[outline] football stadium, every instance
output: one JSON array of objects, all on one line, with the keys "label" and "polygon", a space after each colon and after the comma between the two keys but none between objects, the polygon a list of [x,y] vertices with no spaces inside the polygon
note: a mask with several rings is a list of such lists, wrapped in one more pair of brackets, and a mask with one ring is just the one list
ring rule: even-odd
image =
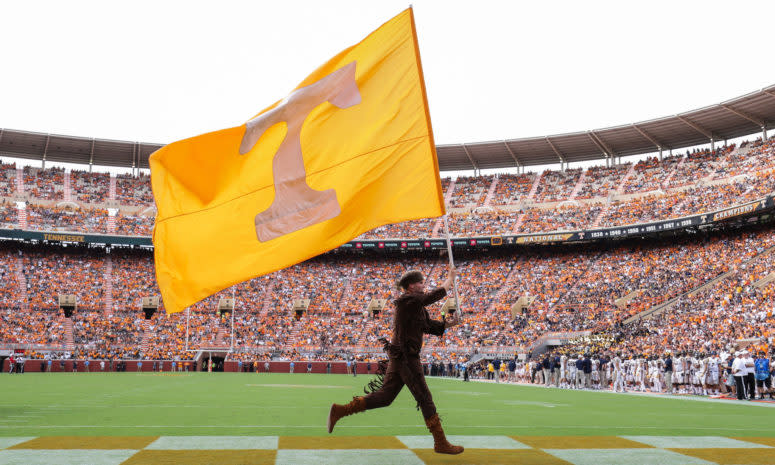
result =
[{"label": "football stadium", "polygon": [[418,43],[424,36],[411,7],[349,42],[283,98],[238,126],[164,144],[12,128],[12,117],[0,124],[0,464],[775,464],[775,113],[775,84],[735,96],[722,95],[680,113],[598,127],[579,125],[579,131],[449,144],[434,140]]}]

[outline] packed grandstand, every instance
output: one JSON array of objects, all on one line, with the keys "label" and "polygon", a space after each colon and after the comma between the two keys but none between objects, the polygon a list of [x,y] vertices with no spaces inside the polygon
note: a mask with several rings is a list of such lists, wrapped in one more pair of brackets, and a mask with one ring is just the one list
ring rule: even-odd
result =
[{"label": "packed grandstand", "polygon": [[[390,338],[392,282],[407,269],[422,269],[431,285],[443,280],[447,258],[437,250],[408,249],[396,251],[338,250],[281,271],[233,286],[192,306],[186,312],[167,315],[162,307],[148,319],[141,309],[141,297],[157,296],[152,249],[147,247],[81,243],[76,234],[100,234],[109,237],[151,235],[155,211],[149,176],[141,172],[117,175],[84,170],[22,166],[7,161],[0,164],[0,226],[6,233],[0,252],[0,345],[27,351],[26,358],[201,361],[203,354],[224,353],[227,361],[380,359],[383,336]],[[770,352],[775,334],[772,255],[775,239],[770,213],[765,212],[729,227],[685,228],[680,235],[644,235],[620,241],[583,241],[575,244],[508,247],[462,248],[456,253],[465,323],[426,343],[424,357],[438,364],[527,356],[566,342],[566,350],[640,357],[662,356],[666,351],[722,354],[744,347]],[[775,139],[753,138],[747,141],[644,158],[634,163],[607,159],[605,165],[571,169],[564,163],[560,169],[448,178],[442,180],[452,236],[458,238],[556,234],[660,222],[728,210],[737,215],[754,211],[735,208],[759,202],[771,208],[775,184]],[[382,226],[363,235],[355,241],[431,239],[443,237],[442,221],[435,218]],[[76,295],[78,309],[67,319],[60,310],[59,295]],[[24,239],[10,231],[45,231],[47,240]],[[234,312],[218,312],[218,301],[235,295]],[[367,308],[374,299],[387,299],[388,305],[377,315]],[[302,314],[291,310],[293,299],[310,299]]]},{"label": "packed grandstand", "polygon": [[[660,159],[652,157],[633,163],[626,163],[609,167],[597,166],[586,169],[546,170],[539,173],[501,174],[443,179],[442,185],[451,219],[451,233],[457,236],[491,235],[581,230],[607,226],[621,226],[714,211],[721,207],[741,204],[761,198],[775,189],[773,177],[775,142],[758,140],[737,146],[731,145],[712,151],[708,149],[689,151]],[[0,167],[0,193],[3,197],[0,227],[37,230],[142,236],[150,235],[155,219],[149,175],[118,175],[52,168],[16,167],[14,163],[3,163]],[[364,234],[361,238],[441,238],[441,223],[434,218],[384,226]],[[21,196],[28,200],[21,205],[13,199]]]}]

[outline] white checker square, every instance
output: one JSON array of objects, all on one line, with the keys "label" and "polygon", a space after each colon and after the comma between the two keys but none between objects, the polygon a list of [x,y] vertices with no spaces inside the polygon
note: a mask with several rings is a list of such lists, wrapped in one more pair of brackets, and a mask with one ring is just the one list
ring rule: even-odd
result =
[{"label": "white checker square", "polygon": [[626,439],[664,449],[673,448],[687,449],[692,448],[768,448],[768,446],[729,438],[712,436],[698,436],[694,437],[688,436],[619,436]]},{"label": "white checker square", "polygon": [[274,450],[278,448],[278,436],[161,436],[155,441],[147,446],[145,450],[266,450],[264,449]]},{"label": "white checker square", "polygon": [[383,465],[425,465],[423,461],[410,450],[400,449],[364,449],[342,450],[304,450],[282,449],[277,452],[275,465],[360,465],[373,463]]},{"label": "white checker square", "polygon": [[36,438],[34,437],[0,437],[0,449],[4,449],[31,440]]},{"label": "white checker square", "polygon": [[118,465],[125,461],[138,452],[137,450],[44,450],[22,449],[16,449],[12,450],[4,450],[0,451],[0,463],[7,465],[49,465],[53,464],[62,465]]},{"label": "white checker square", "polygon": [[[447,439],[451,444],[463,446],[468,449],[530,449],[530,447],[506,436],[478,436],[456,435],[447,435]],[[424,435],[420,436],[395,436],[410,449],[433,449],[434,443],[431,435]]]},{"label": "white checker square", "polygon": [[576,465],[639,465],[648,464],[671,465],[715,465],[711,462],[665,450],[646,448],[643,449],[544,449],[545,452]]}]

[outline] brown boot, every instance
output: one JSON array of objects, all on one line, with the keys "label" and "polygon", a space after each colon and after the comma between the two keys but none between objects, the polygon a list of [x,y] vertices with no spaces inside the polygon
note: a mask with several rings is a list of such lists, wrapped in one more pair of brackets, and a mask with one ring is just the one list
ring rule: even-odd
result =
[{"label": "brown boot", "polygon": [[431,418],[426,420],[426,424],[434,439],[434,449],[435,453],[453,454],[453,455],[462,453],[464,451],[464,447],[450,444],[447,440],[441,425],[440,419],[436,413]]},{"label": "brown boot", "polygon": [[334,404],[331,407],[328,418],[327,424],[328,432],[332,432],[337,421],[343,417],[366,410],[366,402],[364,397],[354,397],[352,401],[346,405]]}]

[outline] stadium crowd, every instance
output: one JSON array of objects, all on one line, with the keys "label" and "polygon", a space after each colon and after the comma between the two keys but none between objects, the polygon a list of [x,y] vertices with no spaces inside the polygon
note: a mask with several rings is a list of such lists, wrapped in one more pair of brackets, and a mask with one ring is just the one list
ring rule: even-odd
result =
[{"label": "stadium crowd", "polygon": [[116,178],[116,198],[120,204],[126,205],[149,206],[154,204],[150,181],[150,174],[142,173],[138,176],[133,176],[129,174],[119,175]]},{"label": "stadium crowd", "polygon": [[18,223],[18,211],[15,202],[2,199],[4,200],[0,200],[0,226],[7,228],[12,228],[17,227]]},{"label": "stadium crowd", "polygon": [[122,235],[139,236],[149,236],[152,232],[155,218],[152,216],[146,216],[127,214],[120,214],[116,216],[116,234]]},{"label": "stadium crowd", "polygon": [[34,230],[97,233],[103,234],[107,233],[107,227],[108,211],[100,208],[88,209],[73,208],[69,206],[65,207],[46,207],[32,204],[28,204],[26,207],[29,228]]},{"label": "stadium crowd", "polygon": [[25,193],[29,193],[34,198],[46,200],[62,200],[64,189],[64,168],[53,168],[45,169],[26,166],[23,169],[23,178]]},{"label": "stadium crowd", "polygon": [[449,201],[450,208],[469,207],[473,207],[481,205],[484,201],[494,178],[491,174],[486,176],[464,177],[462,176],[457,178],[455,188]]},{"label": "stadium crowd", "polygon": [[586,180],[575,199],[590,199],[598,197],[605,198],[611,193],[616,191],[632,165],[628,163],[611,167],[601,166],[596,166],[589,168],[586,172]]},{"label": "stadium crowd", "polygon": [[15,192],[16,188],[15,184],[16,174],[16,167],[15,163],[4,163],[0,161],[0,196],[9,197]]},{"label": "stadium crowd", "polygon": [[522,222],[517,232],[522,233],[534,233],[548,231],[578,230],[590,227],[601,213],[603,207],[599,204],[583,205],[566,204],[550,209],[531,208],[526,211]]},{"label": "stadium crowd", "polygon": [[552,170],[545,172],[536,192],[535,201],[541,203],[568,200],[574,189],[582,174],[582,169],[568,169],[564,171],[556,171]]},{"label": "stadium crowd", "polygon": [[[167,315],[162,308],[146,322],[140,310],[140,297],[158,295],[149,251],[115,248],[108,254],[99,249],[5,244],[0,255],[0,274],[5,278],[0,290],[7,330],[0,342],[8,341],[38,343],[69,340],[56,304],[58,294],[76,294],[79,306],[73,318],[73,343],[91,356],[186,358],[188,349],[231,346],[231,316],[217,314],[218,299],[235,295],[234,346],[242,354],[268,353],[277,356],[305,353],[374,352],[382,348],[378,338],[391,336],[392,300],[397,293],[389,284],[406,269],[423,269],[430,285],[441,281],[445,258],[406,254],[399,256],[336,254],[320,257],[272,274],[233,286],[192,306],[188,312]],[[751,285],[771,273],[769,251],[775,244],[775,235],[769,227],[750,231],[666,240],[595,246],[524,249],[520,254],[460,252],[456,258],[460,278],[459,295],[467,316],[464,324],[447,331],[443,337],[428,339],[427,352],[445,357],[462,355],[463,347],[506,347],[510,350],[526,350],[546,332],[591,331],[599,335],[620,327],[636,333],[622,340],[630,346],[613,348],[652,355],[666,348],[689,351],[720,351],[734,338],[760,338],[772,342],[772,290]],[[623,320],[680,296],[677,304],[654,318],[623,326]],[[290,311],[292,299],[310,299],[310,307],[299,317]],[[387,305],[376,318],[366,310],[372,299],[387,299]],[[524,312],[511,310],[518,297],[532,300]],[[719,276],[726,276],[722,283],[701,291],[695,289]],[[16,318],[25,307],[35,318]],[[21,278],[16,270],[19,259],[23,269]],[[701,330],[695,339],[684,337]],[[707,302],[724,303],[709,308]]]},{"label": "stadium crowd", "polygon": [[[631,324],[625,324],[620,320],[591,334],[578,337],[556,349],[524,363],[510,363],[501,378],[568,388],[610,389],[710,395],[729,394],[741,399],[772,395],[773,357],[775,353],[775,321],[771,268],[773,241],[739,243],[746,253],[730,263],[728,273],[693,292],[683,295],[668,307]],[[471,368],[472,375],[495,379],[500,364],[484,361]],[[744,364],[743,375],[736,370]]]},{"label": "stadium crowd", "polygon": [[[436,373],[458,374],[470,355],[490,347],[529,353],[547,332],[589,332],[540,359],[494,365],[487,359],[467,366],[469,376],[500,377],[578,387],[661,390],[671,388],[674,380],[665,377],[667,363],[704,367],[702,378],[675,368],[676,379],[708,379],[712,359],[724,381],[745,354],[771,353],[775,336],[772,254],[775,232],[769,227],[656,240],[597,245],[524,248],[518,255],[508,252],[460,252],[456,257],[465,323],[426,343],[426,360]],[[188,360],[202,348],[235,348],[228,357],[246,362],[276,358],[356,359],[373,361],[382,356],[380,338],[391,337],[393,280],[407,269],[422,269],[430,286],[442,281],[446,257],[418,254],[330,254],[223,290],[181,313],[166,315],[163,306],[147,320],[140,310],[141,296],[158,296],[151,254],[146,250],[114,248],[110,250],[0,242],[0,341],[66,347],[74,358]],[[759,140],[744,144],[615,166],[521,174],[444,178],[442,185],[449,203],[451,234],[462,236],[544,232],[629,224],[708,212],[758,199],[775,191],[775,142]],[[28,168],[22,170],[30,229],[108,233],[108,211],[100,204],[115,199],[121,207],[115,221],[117,234],[149,235],[154,221],[148,214],[153,203],[149,176],[119,175],[114,181],[105,173],[69,172],[71,196],[81,207],[51,205],[64,197],[65,170]],[[364,238],[429,237],[442,231],[437,218],[386,225],[364,234]],[[0,169],[0,223],[16,228],[18,214],[14,198],[17,171],[15,165],[1,164]],[[57,299],[60,293],[77,295],[77,309],[71,320],[60,315]],[[233,330],[230,313],[218,313],[218,299],[236,296]],[[293,299],[310,299],[310,306],[300,315],[290,311]],[[377,316],[366,309],[375,298],[388,303]],[[668,306],[648,316],[627,320],[661,304]],[[523,309],[513,307],[520,296],[530,303]],[[688,381],[675,389],[698,392]],[[582,372],[571,373],[581,360]],[[440,303],[431,311],[438,318]]]},{"label": "stadium crowd", "polygon": [[109,199],[110,177],[108,173],[90,172],[78,170],[72,170],[70,173],[70,181],[72,194],[72,198],[77,202],[93,204],[102,203]]},{"label": "stadium crowd", "polygon": [[500,206],[513,205],[518,203],[526,198],[530,192],[537,175],[533,173],[527,173],[525,174],[502,174],[497,177],[497,182],[491,204],[495,206]]},{"label": "stadium crowd", "polygon": [[[633,164],[591,167],[586,169],[547,170],[541,173],[487,175],[471,177],[443,178],[442,185],[451,214],[452,235],[486,235],[547,232],[627,225],[709,212],[758,199],[775,191],[775,141],[759,139],[739,146],[728,145],[711,152],[708,148],[662,158],[650,157]],[[110,196],[111,179],[108,174],[74,170],[69,173],[73,200],[82,208],[43,205],[42,201],[63,200],[64,170],[60,168],[45,169],[25,167],[23,173],[25,193],[30,195],[27,207],[30,227],[37,229],[107,233],[107,212],[102,208]],[[120,175],[115,178],[115,200],[121,207],[116,218],[116,233],[127,235],[150,235],[153,224],[153,214],[137,212],[153,205],[149,176],[143,172],[140,176]],[[424,238],[443,235],[443,229],[435,218],[386,225],[362,234],[362,239],[399,238]],[[9,203],[15,191],[16,167],[12,164],[2,164],[0,171],[0,194]],[[3,224],[8,228],[16,223],[9,206],[5,203]]]}]

